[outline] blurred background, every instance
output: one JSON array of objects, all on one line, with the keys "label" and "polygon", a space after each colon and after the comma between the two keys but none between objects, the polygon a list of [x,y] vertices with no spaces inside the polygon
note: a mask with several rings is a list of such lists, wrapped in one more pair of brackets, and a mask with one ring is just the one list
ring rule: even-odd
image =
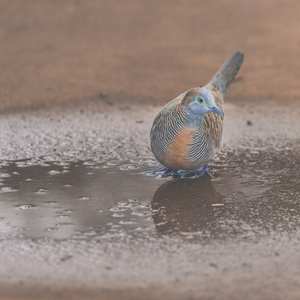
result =
[{"label": "blurred background", "polygon": [[147,103],[162,105],[186,89],[206,83],[234,50],[242,50],[246,57],[238,78],[242,83],[236,84],[229,92],[229,101],[240,99],[275,99],[294,100],[300,97],[299,79],[300,73],[300,62],[298,58],[300,51],[300,2],[296,0],[254,0],[250,1],[228,0],[203,1],[193,0],[162,1],[158,0],[146,1],[133,0],[127,1],[32,0],[28,1],[16,0],[12,1],[0,0],[0,41],[1,45],[0,58],[0,110],[46,106],[88,100],[115,103]]}]

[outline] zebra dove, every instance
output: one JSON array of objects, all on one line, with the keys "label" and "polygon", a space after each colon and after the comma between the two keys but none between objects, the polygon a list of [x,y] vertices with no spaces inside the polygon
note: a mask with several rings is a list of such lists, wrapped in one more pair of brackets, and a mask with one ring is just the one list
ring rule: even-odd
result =
[{"label": "zebra dove", "polygon": [[154,119],[150,135],[152,152],[158,161],[167,168],[156,170],[163,172],[161,176],[172,175],[176,175],[182,173],[194,173],[196,177],[204,175],[206,173],[210,174],[208,170],[208,164],[213,158],[217,150],[220,146],[223,129],[223,121],[224,115],[223,108],[225,95],[231,83],[234,79],[239,70],[244,58],[244,53],[237,51],[229,58],[210,81],[204,86],[193,88],[181,94],[163,107],[163,108]]}]

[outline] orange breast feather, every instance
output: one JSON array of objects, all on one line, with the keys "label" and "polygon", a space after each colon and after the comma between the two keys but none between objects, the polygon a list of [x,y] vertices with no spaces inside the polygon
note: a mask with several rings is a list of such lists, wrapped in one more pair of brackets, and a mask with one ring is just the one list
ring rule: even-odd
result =
[{"label": "orange breast feather", "polygon": [[171,169],[184,169],[188,170],[189,168],[189,160],[186,159],[186,155],[185,155],[189,148],[192,142],[192,139],[195,133],[195,130],[190,128],[186,128],[182,129],[174,140],[171,144],[166,154],[166,157],[164,161],[164,165]]}]

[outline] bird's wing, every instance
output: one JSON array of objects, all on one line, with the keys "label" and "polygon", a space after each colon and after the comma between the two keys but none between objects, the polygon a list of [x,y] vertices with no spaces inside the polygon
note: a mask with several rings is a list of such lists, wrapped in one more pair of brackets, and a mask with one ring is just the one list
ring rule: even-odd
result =
[{"label": "bird's wing", "polygon": [[208,112],[204,117],[204,122],[205,130],[208,136],[208,137],[212,139],[214,143],[215,149],[219,148],[221,141],[223,129],[223,117],[218,114],[214,112]]}]

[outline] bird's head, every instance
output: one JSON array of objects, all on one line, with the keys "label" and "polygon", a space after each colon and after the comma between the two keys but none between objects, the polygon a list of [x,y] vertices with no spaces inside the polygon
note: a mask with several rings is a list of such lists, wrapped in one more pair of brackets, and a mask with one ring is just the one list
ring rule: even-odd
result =
[{"label": "bird's head", "polygon": [[187,111],[198,118],[202,118],[205,114],[211,111],[212,111],[222,116],[223,115],[223,111],[215,104],[214,96],[213,95],[208,89],[204,88],[195,88],[190,90],[185,94],[185,95],[181,103],[185,107]]}]

